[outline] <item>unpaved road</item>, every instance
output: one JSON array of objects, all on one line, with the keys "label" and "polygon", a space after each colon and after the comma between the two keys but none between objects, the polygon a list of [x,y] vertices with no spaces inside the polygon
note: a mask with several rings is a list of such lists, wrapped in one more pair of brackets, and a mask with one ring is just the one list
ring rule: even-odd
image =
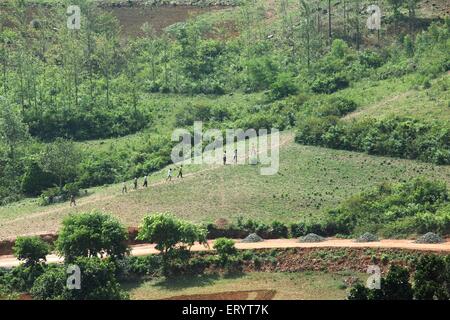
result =
[{"label": "unpaved road", "polygon": [[[447,239],[446,242],[438,244],[419,244],[415,243],[411,240],[382,240],[378,242],[362,243],[357,243],[352,240],[342,239],[327,239],[326,241],[318,243],[301,243],[296,239],[276,239],[272,240],[267,240],[257,243],[244,243],[236,239],[236,248],[239,249],[288,248],[328,248],[332,247],[337,248],[380,248],[405,249],[423,251],[446,252],[450,253],[450,239]],[[159,253],[154,244],[131,245],[131,255],[136,256],[141,256]],[[0,256],[0,267],[7,268],[17,266],[21,263],[13,256]],[[213,240],[208,242],[208,246],[196,244],[190,249],[193,251],[205,251],[212,250]],[[47,256],[47,262],[52,263],[62,262],[64,260],[54,254]]]}]

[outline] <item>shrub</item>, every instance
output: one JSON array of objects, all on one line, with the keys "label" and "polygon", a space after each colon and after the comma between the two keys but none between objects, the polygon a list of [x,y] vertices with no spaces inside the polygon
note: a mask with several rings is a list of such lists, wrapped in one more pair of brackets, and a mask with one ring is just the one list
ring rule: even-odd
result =
[{"label": "shrub", "polygon": [[349,81],[345,77],[337,75],[330,75],[328,76],[320,76],[313,81],[311,85],[311,90],[316,93],[321,93],[330,94],[345,88],[349,86]]},{"label": "shrub", "polygon": [[214,241],[214,243],[213,248],[217,251],[218,255],[225,260],[226,260],[227,257],[231,255],[235,255],[237,251],[235,246],[235,242],[231,239],[225,238],[219,238]]},{"label": "shrub", "polygon": [[53,268],[48,270],[43,274],[37,278],[32,287],[30,292],[34,299],[39,300],[62,300],[67,298],[65,289],[66,287],[67,276],[63,267],[59,267],[57,268]]},{"label": "shrub", "polygon": [[441,300],[446,300],[450,299],[450,286],[448,285],[450,282],[450,258],[445,259],[437,255],[430,255],[423,255],[416,264],[416,271],[414,277],[414,295],[416,299],[423,300],[432,300],[436,299]]},{"label": "shrub", "polygon": [[272,101],[281,99],[286,97],[290,95],[294,95],[298,93],[298,89],[291,74],[287,73],[280,73],[277,77],[275,82],[270,85],[270,90],[269,97]]},{"label": "shrub", "polygon": [[39,195],[42,191],[49,188],[57,183],[57,179],[52,175],[43,171],[36,160],[33,160],[26,166],[24,174],[22,178],[21,187],[22,192],[26,194],[26,195],[35,196]]},{"label": "shrub", "polygon": [[279,238],[287,238],[288,236],[288,230],[287,226],[282,223],[278,221],[273,221],[271,225],[271,231],[272,237]]},{"label": "shrub", "polygon": [[114,263],[108,260],[103,260],[96,257],[79,257],[74,260],[74,264],[80,267],[81,275],[81,289],[73,290],[68,289],[66,284],[67,280],[67,275],[64,267],[51,268],[37,278],[30,292],[35,299],[48,300],[118,300],[127,299],[128,295],[122,290],[115,276],[116,270]]},{"label": "shrub", "polygon": [[341,117],[347,114],[356,110],[357,104],[352,100],[340,97],[333,97],[326,101],[316,112],[317,115],[321,117],[328,116],[332,116]]},{"label": "shrub", "polygon": [[392,265],[386,277],[381,278],[380,289],[370,289],[359,283],[352,287],[348,296],[348,300],[412,300],[413,296],[413,290],[409,282],[409,278],[410,276],[408,270],[402,267]]},{"label": "shrub", "polygon": [[337,208],[328,210],[323,224],[315,226],[305,225],[305,232],[311,232],[329,235],[336,233],[346,234],[379,233],[389,237],[402,237],[417,233],[421,233],[423,229],[433,232],[447,231],[450,218],[448,214],[449,198],[448,192],[445,182],[433,181],[422,178],[417,178],[403,183],[389,184],[383,184],[362,193],[353,196],[344,201]]},{"label": "shrub", "polygon": [[446,125],[424,123],[414,119],[394,117],[379,120],[367,119],[349,122],[340,120],[334,116],[310,117],[299,121],[296,142],[305,144],[322,146],[332,148],[359,151],[377,155],[384,155],[412,159],[417,159],[438,164],[450,164],[450,129]]},{"label": "shrub", "polygon": [[31,237],[18,237],[15,242],[13,249],[14,255],[20,260],[25,260],[25,265],[33,265],[45,260],[50,251],[49,245],[40,238],[36,236]]}]

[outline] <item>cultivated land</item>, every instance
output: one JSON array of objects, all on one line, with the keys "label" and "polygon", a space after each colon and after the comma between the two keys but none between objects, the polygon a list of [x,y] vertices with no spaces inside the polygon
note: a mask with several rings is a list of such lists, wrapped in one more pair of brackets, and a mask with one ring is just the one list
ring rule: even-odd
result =
[{"label": "cultivated land", "polygon": [[241,216],[269,222],[275,219],[287,222],[297,221],[302,218],[315,220],[320,218],[325,208],[334,206],[349,196],[371,187],[375,184],[390,181],[404,181],[417,176],[424,176],[430,179],[439,179],[450,183],[450,166],[440,166],[408,160],[370,156],[366,154],[299,145],[293,142],[293,133],[285,132],[280,137],[280,169],[278,174],[273,176],[260,176],[259,166],[240,165],[194,166],[187,166],[185,170],[186,178],[181,181],[175,179],[173,183],[164,182],[166,169],[151,176],[149,188],[121,195],[121,184],[90,190],[91,195],[79,199],[77,208],[70,208],[68,203],[40,207],[35,199],[26,200],[0,208],[0,238],[10,238],[18,235],[55,232],[59,229],[61,221],[69,214],[99,209],[117,216],[126,226],[137,226],[144,215],[153,212],[171,212],[182,218],[198,222],[212,222],[219,218],[225,218],[232,221]]},{"label": "cultivated land", "polygon": [[288,299],[295,300],[312,299],[316,300],[339,299],[346,299],[344,280],[351,276],[366,277],[366,275],[349,271],[337,273],[309,272],[287,273],[270,273],[256,272],[228,277],[223,277],[216,275],[206,275],[198,277],[189,277],[173,280],[164,280],[160,279],[141,283],[129,283],[124,286],[130,294],[132,299],[230,299],[252,300],[257,299]]}]

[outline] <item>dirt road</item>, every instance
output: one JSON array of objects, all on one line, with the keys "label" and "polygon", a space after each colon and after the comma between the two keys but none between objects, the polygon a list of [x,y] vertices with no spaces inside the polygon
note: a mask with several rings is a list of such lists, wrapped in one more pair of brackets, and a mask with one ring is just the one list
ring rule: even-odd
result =
[{"label": "dirt road", "polygon": [[[450,253],[450,239],[443,243],[437,244],[419,244],[415,243],[411,240],[382,240],[378,242],[362,243],[357,243],[352,240],[342,239],[329,239],[323,242],[315,243],[301,243],[294,239],[275,239],[273,240],[267,240],[257,243],[244,243],[236,239],[236,249],[242,249],[284,248],[328,248],[332,247],[339,248],[381,248],[404,249],[423,251],[446,252]],[[141,256],[159,253],[154,244],[145,244],[141,245],[135,245],[131,247],[131,255],[136,256]],[[0,267],[9,268],[19,265],[20,263],[14,256],[0,256]],[[213,241],[208,242],[209,247],[198,244],[194,245],[191,250],[196,251],[204,251],[213,250],[212,245]],[[62,262],[64,260],[54,254],[47,256],[47,262],[52,263]]]}]

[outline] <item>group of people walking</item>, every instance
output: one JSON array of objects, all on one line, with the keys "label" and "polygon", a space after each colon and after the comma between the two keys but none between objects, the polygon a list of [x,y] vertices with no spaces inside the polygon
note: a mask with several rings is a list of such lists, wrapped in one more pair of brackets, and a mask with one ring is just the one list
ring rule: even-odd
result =
[{"label": "group of people walking", "polygon": [[[174,169],[170,166],[167,172],[166,182],[171,182],[173,177]],[[180,167],[175,166],[178,170],[176,177],[177,178],[179,178],[183,179],[183,165],[178,166]],[[146,174],[143,179],[143,183],[142,187],[147,189],[148,185],[148,175]],[[233,157],[233,161],[236,165],[237,164],[238,156],[238,151],[236,148],[234,151]],[[133,178],[133,184],[134,190],[138,190],[138,177]],[[126,181],[124,181],[122,185],[122,194],[124,194],[128,192]],[[70,199],[70,206],[76,206],[75,196],[72,195]],[[226,151],[224,151],[223,158],[223,165],[227,165],[227,156]],[[255,156],[256,153],[254,145],[252,147],[252,156]]]},{"label": "group of people walking", "polygon": [[[174,169],[171,167],[169,167],[166,179],[168,182],[172,181],[173,173]],[[176,168],[178,168],[177,178],[183,178],[183,164]],[[148,176],[147,173],[144,177],[142,188],[147,188],[148,186]],[[136,176],[133,180],[133,184],[134,190],[138,190],[138,179]],[[124,194],[128,192],[127,185],[125,181],[124,180],[122,187],[122,194]]]}]

